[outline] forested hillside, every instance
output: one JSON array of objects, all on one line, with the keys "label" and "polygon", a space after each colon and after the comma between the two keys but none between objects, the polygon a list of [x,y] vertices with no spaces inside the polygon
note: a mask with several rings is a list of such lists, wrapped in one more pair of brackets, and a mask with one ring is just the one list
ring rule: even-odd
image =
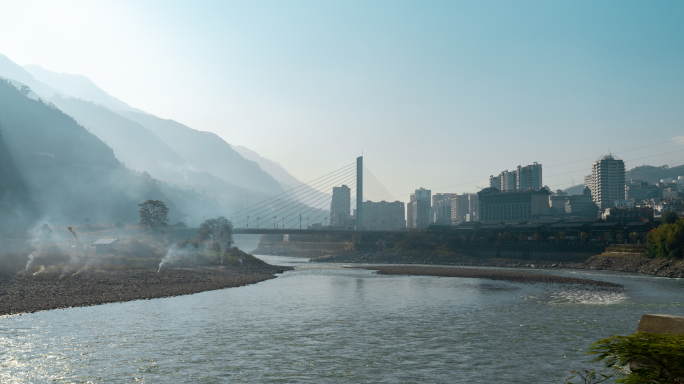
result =
[{"label": "forested hillside", "polygon": [[3,197],[6,204],[13,201],[13,214],[28,220],[40,217],[56,217],[75,220],[103,218],[132,221],[138,217],[137,204],[147,199],[164,200],[171,208],[170,215],[180,218],[181,214],[170,199],[163,193],[155,181],[138,173],[125,168],[115,157],[112,149],[61,111],[40,101],[33,100],[25,96],[12,85],[0,80],[0,126],[2,130],[2,145],[0,149],[0,170],[9,182],[2,182]]},{"label": "forested hillside", "polygon": [[658,182],[662,179],[671,178],[676,180],[678,176],[684,176],[684,165],[672,167],[665,165],[658,167],[645,165],[634,168],[626,172],[626,180],[630,180],[632,179],[646,181],[652,183]]}]

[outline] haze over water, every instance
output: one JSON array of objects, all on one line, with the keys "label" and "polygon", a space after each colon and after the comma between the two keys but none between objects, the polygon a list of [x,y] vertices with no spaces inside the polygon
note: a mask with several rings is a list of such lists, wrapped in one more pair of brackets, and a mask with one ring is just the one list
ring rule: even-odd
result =
[{"label": "haze over water", "polygon": [[598,271],[537,271],[623,283],[629,290],[625,293],[548,290],[544,287],[476,279],[380,276],[366,270],[345,269],[342,265],[310,264],[304,259],[261,256],[270,263],[294,265],[298,268],[275,279],[254,285],[177,297],[44,312],[0,318],[0,382],[129,382],[166,383],[189,382],[391,382],[546,383],[569,376],[572,369],[591,367],[583,353],[593,341],[616,334],[632,334],[644,312],[684,316],[684,302],[677,288],[684,288],[684,280]]}]

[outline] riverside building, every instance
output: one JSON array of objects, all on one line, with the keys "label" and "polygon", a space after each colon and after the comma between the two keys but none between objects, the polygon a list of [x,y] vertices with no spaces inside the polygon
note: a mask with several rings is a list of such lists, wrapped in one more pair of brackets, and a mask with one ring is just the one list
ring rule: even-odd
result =
[{"label": "riverside building", "polygon": [[478,192],[479,206],[479,217],[481,221],[500,221],[527,220],[538,219],[549,214],[549,196],[552,194],[546,189],[506,192],[502,192],[495,188],[487,188]]},{"label": "riverside building", "polygon": [[410,195],[410,201],[407,210],[407,227],[414,228],[424,228],[430,226],[431,198],[431,190],[427,190],[423,188],[420,188]]},{"label": "riverside building", "polygon": [[333,187],[333,191],[330,212],[330,226],[346,226],[349,218],[349,214],[351,206],[350,189],[346,184],[339,187]]},{"label": "riverside building", "polygon": [[368,229],[397,229],[406,227],[405,212],[405,204],[399,201],[391,202],[384,201],[376,202],[367,201],[362,203],[364,215],[364,226]]},{"label": "riverside building", "polygon": [[615,157],[614,155],[610,154],[604,156],[592,164],[592,185],[591,189],[593,201],[597,204],[600,209],[604,209],[613,207],[616,200],[625,200],[625,170],[624,161]]},{"label": "riverside building", "polygon": [[432,196],[432,203],[431,222],[442,225],[451,225],[451,201],[453,194],[449,193],[437,193]]},{"label": "riverside building", "polygon": [[470,221],[477,221],[478,202],[478,198],[477,194],[452,194],[451,203],[451,222],[453,226],[463,222]]}]

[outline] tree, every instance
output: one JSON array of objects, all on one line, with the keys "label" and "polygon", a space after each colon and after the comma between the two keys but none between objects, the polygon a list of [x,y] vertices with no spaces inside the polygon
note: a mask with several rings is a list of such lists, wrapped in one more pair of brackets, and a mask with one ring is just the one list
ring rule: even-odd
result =
[{"label": "tree", "polygon": [[629,235],[632,242],[636,244],[638,240],[638,236],[637,232],[633,232]]},{"label": "tree", "polygon": [[534,233],[533,237],[532,235],[533,241],[537,242],[541,242],[542,236],[538,233]]},{"label": "tree", "polygon": [[513,239],[513,237],[511,233],[509,232],[504,232],[501,239],[504,242],[511,242]]},{"label": "tree", "polygon": [[613,233],[611,231],[607,231],[603,233],[604,237],[603,240],[606,241],[612,240],[613,236]]},{"label": "tree", "polygon": [[662,216],[662,223],[665,224],[672,224],[676,223],[679,219],[677,213],[673,211],[669,210],[665,212],[664,212]]},{"label": "tree", "polygon": [[233,228],[232,223],[223,216],[219,216],[218,218],[208,219],[201,224],[198,230],[198,235],[201,240],[211,239],[214,248],[218,245],[221,249],[222,253],[230,247],[233,243]]},{"label": "tree", "polygon": [[561,241],[565,240],[567,234],[565,233],[567,232],[562,231],[560,233],[559,231],[557,238]]},{"label": "tree", "polygon": [[621,233],[617,233],[615,237],[616,237],[616,242],[620,244],[624,243],[624,235]]},{"label": "tree", "polygon": [[643,332],[639,332],[628,336],[613,336],[593,343],[586,354],[597,355],[593,362],[603,362],[607,368],[621,368],[630,365],[631,370],[625,378],[615,381],[619,383],[635,384],[640,383],[667,383],[680,384],[684,383],[684,334],[659,334]]},{"label": "tree", "polygon": [[585,241],[589,238],[589,234],[586,232],[582,232],[580,233],[580,237],[581,243],[587,242]]},{"label": "tree", "polygon": [[647,240],[648,246],[646,256],[652,258],[659,258],[663,257],[672,258],[681,258],[684,254],[684,221],[680,220],[672,224],[663,224],[648,234]]},{"label": "tree", "polygon": [[167,215],[169,210],[166,206],[164,202],[157,200],[148,200],[143,203],[137,205],[141,207],[140,211],[140,225],[143,229],[157,232],[168,226],[168,220]]}]

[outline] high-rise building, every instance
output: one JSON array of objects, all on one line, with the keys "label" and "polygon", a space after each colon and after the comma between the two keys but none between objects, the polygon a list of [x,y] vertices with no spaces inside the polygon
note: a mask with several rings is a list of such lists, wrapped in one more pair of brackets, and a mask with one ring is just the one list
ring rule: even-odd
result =
[{"label": "high-rise building", "polygon": [[623,160],[617,158],[613,155],[609,154],[594,162],[592,166],[592,178],[593,188],[591,188],[593,201],[598,205],[600,209],[604,209],[613,207],[616,200],[625,200],[625,168]]},{"label": "high-rise building", "polygon": [[333,187],[333,191],[330,212],[330,226],[346,226],[349,216],[351,206],[350,189],[347,185],[343,185],[340,187]]},{"label": "high-rise building", "polygon": [[456,225],[460,223],[465,222],[467,217],[470,217],[472,221],[477,221],[478,203],[478,194],[453,194],[451,200],[451,221],[452,225]]},{"label": "high-rise building", "polygon": [[466,217],[466,221],[480,221],[479,198],[479,194],[468,194],[468,206],[469,212]]},{"label": "high-rise building", "polygon": [[496,176],[490,175],[490,183],[489,187],[492,188],[496,188],[500,190],[501,188],[501,177],[500,175]]},{"label": "high-rise building", "polygon": [[451,199],[454,194],[448,193],[439,193],[432,196],[432,222],[437,224],[444,225],[451,225]]},{"label": "high-rise building", "polygon": [[517,190],[517,171],[510,171],[506,170],[501,172],[500,176],[501,182],[501,187],[498,189],[501,191],[513,191]]},{"label": "high-rise building", "polygon": [[584,186],[590,188],[588,189],[593,190],[593,174],[591,174],[584,177]]},{"label": "high-rise building", "polygon": [[407,227],[418,228],[423,228],[430,225],[431,199],[431,190],[427,190],[423,188],[420,188],[410,195],[410,201],[407,210]]},{"label": "high-rise building", "polygon": [[391,202],[384,201],[376,202],[367,201],[362,203],[362,208],[364,212],[364,226],[368,229],[390,229],[405,228],[406,226],[405,215],[405,207],[404,203],[399,201]]},{"label": "high-rise building", "polygon": [[517,168],[517,190],[538,189],[542,188],[543,184],[542,179],[542,165],[535,162],[531,165],[528,165],[523,167],[519,165]]}]

